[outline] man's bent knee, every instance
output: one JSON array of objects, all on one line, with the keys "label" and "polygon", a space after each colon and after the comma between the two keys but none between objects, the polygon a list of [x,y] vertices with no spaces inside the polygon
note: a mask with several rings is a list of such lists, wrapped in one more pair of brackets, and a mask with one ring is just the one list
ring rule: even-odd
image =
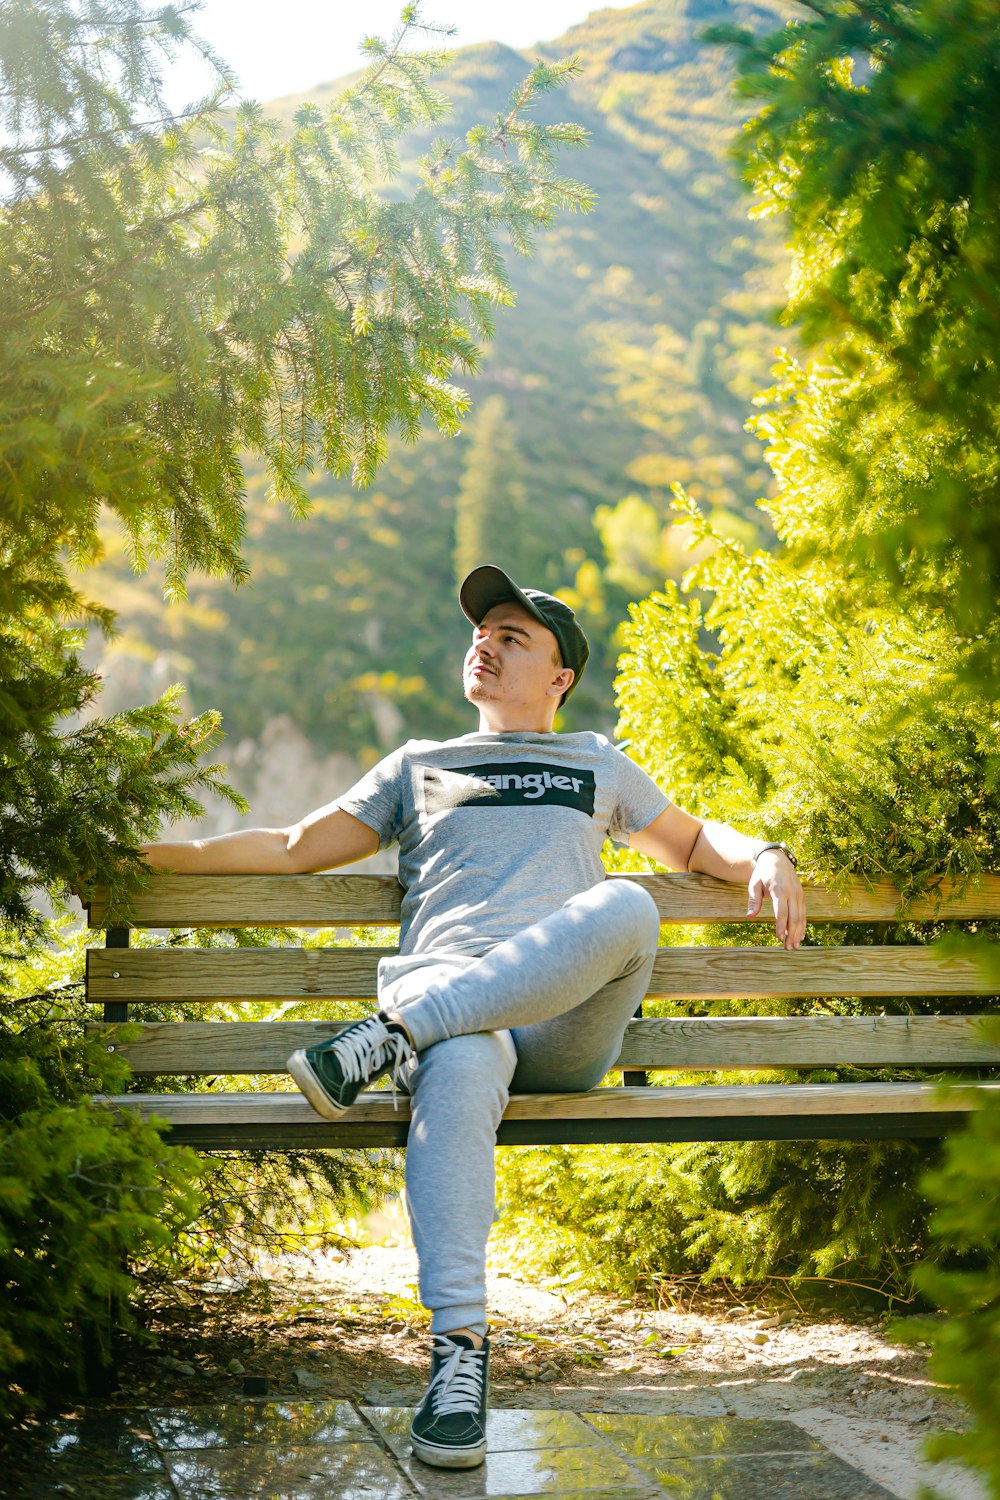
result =
[{"label": "man's bent knee", "polygon": [[613,879],[596,888],[601,892],[601,901],[614,911],[616,919],[633,932],[642,947],[655,949],[659,944],[660,917],[655,901],[648,891],[637,883],[624,879]]},{"label": "man's bent knee", "polygon": [[462,1098],[473,1104],[486,1100],[500,1102],[501,1111],[506,1104],[508,1087],[517,1063],[516,1051],[508,1030],[462,1034],[436,1043],[421,1054],[419,1064],[412,1077],[410,1088],[415,1097],[425,1088],[446,1090],[452,1098]]}]

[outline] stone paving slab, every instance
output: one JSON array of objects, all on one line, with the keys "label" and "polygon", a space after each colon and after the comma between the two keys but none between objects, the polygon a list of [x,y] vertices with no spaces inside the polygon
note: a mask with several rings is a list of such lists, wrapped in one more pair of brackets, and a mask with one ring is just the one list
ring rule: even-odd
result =
[{"label": "stone paving slab", "polygon": [[725,1455],[778,1454],[824,1450],[824,1445],[793,1423],[784,1421],[642,1415],[638,1414],[587,1414],[583,1419],[627,1456],[634,1458],[706,1458]]},{"label": "stone paving slab", "polygon": [[177,1500],[177,1493],[169,1479],[162,1456],[151,1433],[144,1410],[125,1414],[112,1414],[54,1420],[47,1425],[38,1447],[36,1470],[25,1484],[18,1482],[18,1500],[51,1500],[60,1493],[90,1500]]},{"label": "stone paving slab", "polygon": [[890,1500],[889,1492],[869,1481],[854,1468],[829,1455],[788,1455],[761,1457],[691,1459],[641,1463],[638,1467],[663,1486],[659,1493],[669,1495],[674,1500],[807,1500]]},{"label": "stone paving slab", "polygon": [[[490,1409],[487,1414],[487,1442],[489,1451],[496,1453],[532,1450],[603,1445],[602,1436],[577,1413],[561,1410],[506,1409]],[[361,1409],[398,1456],[409,1452],[409,1429],[414,1409],[407,1407],[366,1407]]]},{"label": "stone paving slab", "polygon": [[332,1402],[265,1402],[250,1404],[231,1403],[193,1408],[159,1408],[148,1411],[149,1426],[160,1447],[166,1449],[219,1448],[268,1443],[276,1440],[293,1445],[312,1445],[371,1440],[371,1430],[349,1401]]},{"label": "stone paving slab", "polygon": [[497,1408],[488,1415],[489,1452],[485,1464],[474,1470],[447,1471],[421,1464],[409,1451],[410,1406],[367,1406],[349,1402],[246,1401],[211,1406],[86,1415],[49,1422],[40,1437],[30,1478],[17,1488],[18,1500],[50,1500],[61,1494],[80,1500],[370,1500],[524,1500],[543,1495],[548,1500],[895,1500],[891,1493],[830,1452],[821,1441],[790,1421]]},{"label": "stone paving slab", "polygon": [[[488,1414],[487,1437],[489,1449],[485,1463],[476,1470],[448,1471],[427,1466],[410,1455],[408,1433],[413,1414],[411,1408],[371,1408],[368,1414],[420,1493],[444,1500],[473,1500],[473,1496],[494,1500],[506,1500],[512,1496],[549,1496],[600,1490],[632,1494],[645,1483],[619,1452],[571,1412],[495,1411]],[[545,1440],[555,1434],[558,1446]],[[580,1442],[572,1442],[573,1433],[580,1433]]]},{"label": "stone paving slab", "polygon": [[390,1456],[372,1442],[353,1442],[306,1447],[252,1446],[168,1452],[165,1456],[169,1473],[182,1500],[290,1500],[381,1500],[412,1500],[414,1491]]}]

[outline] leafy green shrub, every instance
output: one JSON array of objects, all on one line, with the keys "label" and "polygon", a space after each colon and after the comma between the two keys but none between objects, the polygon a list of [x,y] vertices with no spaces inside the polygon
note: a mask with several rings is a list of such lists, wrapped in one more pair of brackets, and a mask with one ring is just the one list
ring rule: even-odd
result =
[{"label": "leafy green shrub", "polygon": [[[788,484],[769,508],[786,549],[778,556],[752,552],[714,530],[680,494],[677,511],[702,549],[702,560],[687,579],[694,598],[671,586],[632,607],[618,682],[622,732],[631,752],[685,808],[761,836],[787,838],[799,850],[807,877],[834,883],[846,874],[893,878],[905,891],[919,888],[940,872],[959,875],[1000,867],[1000,838],[992,705],[950,692],[967,649],[938,612],[849,572],[822,551],[824,494],[835,504],[840,491],[818,461],[799,485]],[[839,1276],[874,1284],[899,1297],[912,1296],[911,1267],[928,1249],[927,1202],[919,1180],[933,1146],[901,1143],[763,1143],[598,1148],[504,1159],[500,1181],[504,1201],[530,1206],[513,1214],[519,1232],[537,1225],[558,1262],[571,1250],[593,1278],[624,1287],[644,1284],[661,1272],[725,1276],[742,1283],[770,1276]],[[847,1014],[982,1009],[983,1000],[847,997],[829,999],[713,1002],[712,1014]],[[799,448],[830,393],[805,389],[771,429],[773,459]],[[934,941],[942,929],[902,923],[851,926],[851,944]],[[667,930],[667,942],[768,943],[767,931],[729,928]],[[888,1075],[833,1069],[800,1076],[818,1081]],[[824,926],[809,930],[810,944],[843,942],[845,930]],[[686,1083],[733,1082],[731,1074],[664,1077]],[[684,1014],[683,1003],[648,1002],[648,1014]],[[558,1247],[551,1238],[552,1225],[568,1236]],[[618,869],[638,862],[620,854]],[[979,923],[980,939],[996,925]]]},{"label": "leafy green shrub", "polygon": [[934,1236],[931,1257],[915,1270],[916,1285],[948,1316],[947,1322],[922,1322],[908,1328],[905,1336],[929,1340],[934,1348],[929,1368],[936,1379],[959,1392],[972,1414],[972,1423],[964,1432],[936,1434],[927,1445],[930,1457],[958,1461],[972,1468],[988,1483],[990,1496],[1000,1497],[1000,1367],[996,1358],[1000,1342],[1000,1098],[992,1095],[973,1115],[967,1129],[948,1138],[940,1165],[926,1176],[922,1184],[934,1207],[930,1226]]},{"label": "leafy green shrub", "polygon": [[[7,1394],[0,1398],[0,1419],[16,1420],[79,1389],[86,1362],[106,1361],[113,1331],[139,1332],[141,1301],[162,1284],[210,1270],[254,1270],[261,1254],[343,1243],[339,1215],[376,1205],[398,1182],[398,1155],[383,1151],[199,1153],[171,1145],[155,1128],[127,1111],[113,1112],[89,1101],[94,1094],[113,1095],[136,1087],[156,1093],[160,1079],[132,1079],[126,1062],[83,1033],[94,1012],[83,1003],[82,965],[87,935],[58,922],[48,924],[48,944],[21,945],[21,961],[8,963],[0,1000],[0,1373]],[[162,1080],[169,1088],[209,1089],[218,1079]],[[136,1006],[134,1020],[162,1018],[155,1006]],[[257,931],[243,935],[259,942],[276,935]],[[268,1080],[239,1079],[242,1086],[268,1086]],[[7,948],[18,946],[8,932]]]},{"label": "leafy green shrub", "polygon": [[121,1066],[98,1047],[79,1038],[65,1039],[34,1017],[15,1027],[7,1007],[0,1016],[0,1281],[4,1304],[0,1327],[0,1418],[11,1421],[79,1388],[87,1346],[96,1345],[106,1358],[113,1323],[132,1324],[127,1304],[134,1289],[127,1265],[165,1251],[198,1213],[200,1198],[195,1153],[165,1145],[155,1127],[127,1114],[111,1112],[81,1097],[86,1087],[113,1087],[120,1082]]},{"label": "leafy green shrub", "polygon": [[875,1147],[845,1143],[764,1143],[651,1144],[528,1150],[504,1153],[501,1174],[502,1232],[530,1261],[549,1270],[581,1271],[592,1285],[624,1295],[655,1295],[660,1281],[694,1273],[744,1286],[776,1277],[792,1282],[827,1277],[850,1280],[904,1300],[913,1293],[910,1278],[926,1205],[913,1180],[927,1150],[913,1143],[887,1142]]},{"label": "leafy green shrub", "polygon": [[[993,286],[1000,231],[991,181],[995,154],[985,123],[996,109],[996,70],[963,67],[963,46],[995,60],[1000,36],[994,11],[935,0],[892,0],[880,9],[849,3],[815,12],[763,39],[732,30],[745,91],[764,105],[741,137],[741,162],[767,213],[785,214],[791,240],[788,318],[818,350],[807,364],[784,357],[753,421],[779,486],[766,510],[780,544],[774,553],[752,550],[711,522],[675,487],[677,518],[699,551],[681,589],[670,583],[632,607],[618,681],[619,729],[633,756],[688,810],[797,847],[806,875],[832,883],[849,875],[888,878],[910,893],[934,879],[1000,869],[1000,759],[996,750],[998,623],[995,611],[996,299],[974,295],[983,279]],[[539,1195],[532,1214],[564,1225],[595,1274],[636,1281],[660,1266],[748,1280],[775,1273],[862,1275],[906,1295],[911,1266],[928,1249],[927,1206],[920,1179],[928,1148],[878,1142],[859,1144],[702,1144],[536,1156],[502,1170],[505,1196]],[[900,927],[852,929],[851,943],[935,940],[938,930]],[[846,996],[830,1002],[799,1001],[811,1013],[868,1013],[872,1003]],[[898,999],[883,1008],[981,1010],[983,1003]],[[659,1253],[647,1257],[627,1207],[642,1205],[642,1226]],[[767,1007],[738,1001],[712,1009],[747,1014]],[[996,940],[997,924],[979,923],[977,941]],[[836,934],[811,930],[808,942],[826,943]]]}]

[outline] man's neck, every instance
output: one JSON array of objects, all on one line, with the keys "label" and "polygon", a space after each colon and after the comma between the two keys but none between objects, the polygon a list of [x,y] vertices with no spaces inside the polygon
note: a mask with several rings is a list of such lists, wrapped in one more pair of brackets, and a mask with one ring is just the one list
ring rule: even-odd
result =
[{"label": "man's neck", "polygon": [[514,714],[508,715],[488,714],[481,709],[479,717],[479,734],[554,733],[552,718],[538,718],[529,714]]}]

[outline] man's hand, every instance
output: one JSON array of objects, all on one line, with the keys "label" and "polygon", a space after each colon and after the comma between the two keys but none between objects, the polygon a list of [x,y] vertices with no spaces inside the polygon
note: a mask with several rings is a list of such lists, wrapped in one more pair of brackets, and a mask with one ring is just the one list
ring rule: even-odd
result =
[{"label": "man's hand", "polygon": [[799,947],[805,934],[806,914],[804,893],[791,860],[780,848],[765,849],[753,860],[760,843],[725,824],[697,819],[672,804],[629,842],[632,847],[674,869],[702,873],[734,883],[748,880],[748,919],[759,915],[765,893],[770,896],[774,912],[776,936],[788,951]]},{"label": "man's hand", "polygon": [[803,940],[806,926],[806,911],[804,893],[795,869],[788,857],[780,849],[769,849],[760,854],[754,866],[748,885],[748,918],[759,915],[766,893],[770,898],[774,914],[776,935],[787,950],[797,949]]}]

